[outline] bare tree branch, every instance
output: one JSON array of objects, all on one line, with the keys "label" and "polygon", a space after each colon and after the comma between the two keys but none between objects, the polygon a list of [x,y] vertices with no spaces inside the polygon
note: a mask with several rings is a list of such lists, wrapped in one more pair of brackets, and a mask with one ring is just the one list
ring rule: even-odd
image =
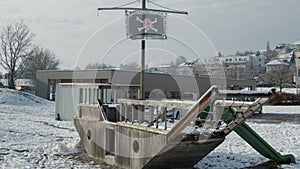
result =
[{"label": "bare tree branch", "polygon": [[274,85],[280,88],[280,92],[281,92],[283,88],[284,88],[286,84],[292,83],[292,77],[293,71],[290,66],[285,66],[287,67],[277,67],[275,70],[275,68],[268,72],[267,71],[266,78],[266,82],[270,84]]},{"label": "bare tree branch", "polygon": [[25,61],[24,59],[24,66],[21,68],[25,69],[23,71],[29,72],[31,73],[30,78],[35,78],[36,71],[39,70],[56,70],[58,69],[59,61],[56,57],[54,53],[47,49],[46,49],[39,47],[37,47],[36,46],[28,58],[27,56]]},{"label": "bare tree branch", "polygon": [[17,73],[22,69],[22,64],[31,53],[33,48],[31,42],[34,36],[34,34],[30,32],[30,31],[27,25],[25,25],[23,21],[19,21],[19,22],[8,23],[8,24],[2,27],[1,26],[0,39],[1,37],[0,50],[1,66],[8,72],[9,78],[8,80],[9,88],[14,88],[15,86],[14,81],[21,76]]}]

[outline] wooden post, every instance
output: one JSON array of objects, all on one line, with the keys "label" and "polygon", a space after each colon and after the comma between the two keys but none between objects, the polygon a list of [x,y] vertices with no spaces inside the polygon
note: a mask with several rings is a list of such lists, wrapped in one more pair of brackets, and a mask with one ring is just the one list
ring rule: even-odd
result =
[{"label": "wooden post", "polygon": [[132,119],[132,125],[134,123],[135,115],[135,109],[134,105],[131,106],[132,110],[132,116],[131,121]]},{"label": "wooden post", "polygon": [[158,118],[159,114],[158,105],[156,108],[157,112],[156,117],[156,128],[158,128]]},{"label": "wooden post", "polygon": [[124,104],[122,103],[120,103],[119,110],[119,121],[122,121],[123,116],[122,118],[124,109]]},{"label": "wooden post", "polygon": [[165,131],[167,128],[167,117],[166,113],[167,111],[167,107],[165,107],[164,110],[163,114],[165,123]]},{"label": "wooden post", "polygon": [[174,121],[174,112],[175,110],[173,106],[172,111],[172,119],[171,117],[172,121],[173,123]]},{"label": "wooden post", "polygon": [[125,122],[129,121],[128,120],[128,108],[126,103],[124,104],[125,114]]},{"label": "wooden post", "polygon": [[152,126],[153,116],[154,112],[154,108],[155,107],[151,106],[149,108],[149,116],[148,114],[149,118],[148,127],[151,127]]}]

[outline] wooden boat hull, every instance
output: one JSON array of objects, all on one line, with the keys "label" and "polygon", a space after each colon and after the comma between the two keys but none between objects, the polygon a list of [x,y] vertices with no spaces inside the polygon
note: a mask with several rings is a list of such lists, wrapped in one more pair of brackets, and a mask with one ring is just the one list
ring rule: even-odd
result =
[{"label": "wooden boat hull", "polygon": [[74,123],[81,139],[85,150],[89,156],[101,159],[109,164],[118,166],[124,168],[191,168],[200,160],[224,141],[224,137],[220,136],[203,136],[199,135],[196,137],[192,135],[179,136],[178,141],[168,142],[165,130],[151,129],[148,127],[143,127],[122,123],[111,123],[102,121],[98,121],[79,118],[75,118]]}]

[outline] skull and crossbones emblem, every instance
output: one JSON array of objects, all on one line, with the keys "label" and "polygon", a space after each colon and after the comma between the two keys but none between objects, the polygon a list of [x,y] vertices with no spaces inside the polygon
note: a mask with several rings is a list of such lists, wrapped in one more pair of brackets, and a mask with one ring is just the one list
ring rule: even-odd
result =
[{"label": "skull and crossbones emblem", "polygon": [[146,18],[143,20],[142,20],[138,17],[136,17],[136,20],[143,24],[143,26],[139,28],[138,29],[139,32],[143,30],[144,30],[146,34],[149,30],[152,30],[156,32],[159,30],[157,29],[152,26],[156,23],[157,23],[157,19],[156,17],[154,21],[150,20],[152,19]]}]

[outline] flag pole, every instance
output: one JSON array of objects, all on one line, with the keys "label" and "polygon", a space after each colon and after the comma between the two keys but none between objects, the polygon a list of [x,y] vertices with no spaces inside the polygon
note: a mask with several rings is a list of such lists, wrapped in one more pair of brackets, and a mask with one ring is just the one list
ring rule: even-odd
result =
[{"label": "flag pole", "polygon": [[[144,39],[142,39],[141,42],[141,63],[140,80],[140,85],[139,98],[140,100],[144,100],[145,98],[145,92],[144,87],[145,87],[144,83],[145,67],[145,49],[146,43]],[[146,0],[142,0],[142,9],[146,9]]]},{"label": "flag pole", "polygon": [[297,54],[296,57],[296,79],[295,77],[296,81],[296,94],[299,94],[300,92],[298,91],[298,87],[299,83],[298,85],[298,81],[299,77],[298,79],[299,73],[298,71],[299,69],[298,65],[300,64],[299,61],[300,59],[298,57],[299,54]]}]

